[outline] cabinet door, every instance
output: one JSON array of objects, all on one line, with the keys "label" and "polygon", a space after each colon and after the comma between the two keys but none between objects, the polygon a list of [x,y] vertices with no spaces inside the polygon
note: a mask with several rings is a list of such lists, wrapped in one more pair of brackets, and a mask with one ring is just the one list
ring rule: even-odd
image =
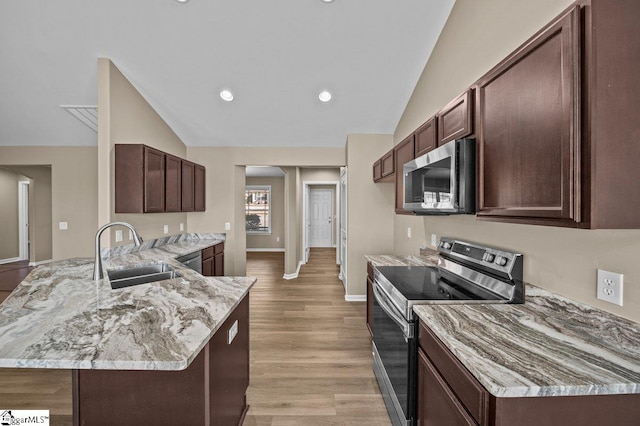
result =
[{"label": "cabinet door", "polygon": [[395,147],[395,167],[397,171],[395,175],[396,191],[396,213],[401,214],[411,214],[413,213],[403,209],[404,195],[404,180],[403,165],[408,162],[414,159],[414,135],[412,134],[407,138]]},{"label": "cabinet door", "polygon": [[416,158],[434,149],[438,146],[437,122],[436,115],[427,121],[419,128],[415,131],[415,156]]},{"label": "cabinet door", "polygon": [[161,151],[145,146],[144,151],[144,209],[145,213],[158,212],[163,212],[165,208],[165,154]]},{"label": "cabinet door", "polygon": [[374,163],[373,168],[373,181],[376,182],[382,178],[382,165],[381,158]]},{"label": "cabinet door", "polygon": [[221,253],[214,256],[214,268],[213,275],[216,276],[224,276],[224,255],[225,254]]},{"label": "cabinet door", "polygon": [[181,159],[167,154],[165,157],[165,212],[177,212],[181,211],[181,195],[182,191],[181,184],[182,168]]},{"label": "cabinet door", "polygon": [[194,207],[195,211],[205,211],[205,169],[202,165],[195,164],[194,175]]},{"label": "cabinet door", "polygon": [[194,163],[184,160],[182,160],[181,168],[182,166],[181,191],[181,211],[186,212],[191,212],[195,210],[194,183],[194,171],[195,167]]},{"label": "cabinet door", "polygon": [[477,424],[467,412],[464,407],[449,388],[447,384],[431,363],[422,350],[418,350],[418,379],[417,422],[418,426],[432,426],[436,425],[459,426],[477,426]]},{"label": "cabinet door", "polygon": [[579,93],[580,75],[579,52],[580,42],[579,11],[574,9],[524,45],[479,81],[477,89],[479,156],[479,217],[524,218],[580,222],[579,172],[580,150],[580,110]]},{"label": "cabinet door", "polygon": [[205,259],[202,260],[202,275],[207,277],[214,276],[214,259],[212,256],[211,258]]},{"label": "cabinet door", "polygon": [[438,114],[438,146],[452,140],[465,137],[473,133],[473,89],[470,89],[445,106]]},{"label": "cabinet door", "polygon": [[391,150],[381,158],[382,177],[386,177],[393,174],[395,172],[394,151],[395,150]]},{"label": "cabinet door", "polygon": [[367,299],[366,312],[366,322],[367,328],[372,338],[373,336],[373,283],[370,277],[367,275],[367,291],[366,295]]},{"label": "cabinet door", "polygon": [[246,408],[246,390],[249,384],[249,294],[240,303],[210,340],[210,404],[210,412],[211,416],[210,425],[231,426],[239,425]]}]

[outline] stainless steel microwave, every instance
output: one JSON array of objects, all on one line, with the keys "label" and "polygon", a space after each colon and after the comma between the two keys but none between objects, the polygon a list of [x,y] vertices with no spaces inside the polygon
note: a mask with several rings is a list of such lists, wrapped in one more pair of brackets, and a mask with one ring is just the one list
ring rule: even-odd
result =
[{"label": "stainless steel microwave", "polygon": [[459,139],[447,143],[403,165],[404,187],[404,209],[423,215],[454,214],[473,214],[476,210],[476,151],[474,139]]}]

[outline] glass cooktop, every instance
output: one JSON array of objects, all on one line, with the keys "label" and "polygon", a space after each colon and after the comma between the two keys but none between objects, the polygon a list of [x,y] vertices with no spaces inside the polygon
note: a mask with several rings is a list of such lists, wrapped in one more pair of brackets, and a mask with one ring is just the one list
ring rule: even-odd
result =
[{"label": "glass cooktop", "polygon": [[438,301],[487,300],[501,300],[500,296],[472,284],[448,271],[433,266],[382,266],[377,268],[384,278],[409,301],[425,300]]}]

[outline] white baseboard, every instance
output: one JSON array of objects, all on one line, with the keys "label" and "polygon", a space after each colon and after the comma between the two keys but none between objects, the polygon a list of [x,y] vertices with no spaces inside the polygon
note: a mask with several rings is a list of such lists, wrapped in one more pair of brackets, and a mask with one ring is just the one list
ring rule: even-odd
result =
[{"label": "white baseboard", "polygon": [[294,279],[298,277],[301,266],[305,263],[301,261],[298,264],[296,271],[292,274],[284,274],[283,277],[284,279],[289,280]]},{"label": "white baseboard", "polygon": [[246,252],[285,252],[285,249],[283,248],[246,248]]},{"label": "white baseboard", "polygon": [[30,261],[29,266],[38,266],[44,264],[50,263],[54,261],[53,259],[48,259],[50,260],[46,260],[35,262],[31,262]]},{"label": "white baseboard", "polygon": [[366,302],[367,298],[366,299],[366,295],[351,295],[345,294],[345,301],[350,302]]},{"label": "white baseboard", "polygon": [[13,257],[15,258],[0,259],[0,264],[4,264],[11,263],[23,260],[19,257]]}]

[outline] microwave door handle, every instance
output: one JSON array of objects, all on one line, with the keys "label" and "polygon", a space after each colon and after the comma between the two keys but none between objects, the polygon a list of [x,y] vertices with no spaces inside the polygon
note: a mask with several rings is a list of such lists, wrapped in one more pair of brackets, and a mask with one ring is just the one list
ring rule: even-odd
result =
[{"label": "microwave door handle", "polygon": [[386,298],[379,288],[374,283],[373,288],[373,293],[375,299],[383,310],[403,331],[405,337],[409,338],[413,337],[412,329],[409,323],[403,318],[398,314],[395,311],[390,305]]}]

